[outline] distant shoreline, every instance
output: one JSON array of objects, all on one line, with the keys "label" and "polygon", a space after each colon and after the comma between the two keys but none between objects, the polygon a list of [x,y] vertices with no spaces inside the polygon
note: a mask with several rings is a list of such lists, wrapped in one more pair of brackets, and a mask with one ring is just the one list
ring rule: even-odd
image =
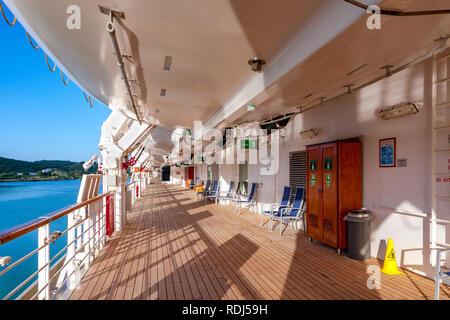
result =
[{"label": "distant shoreline", "polygon": [[79,180],[82,178],[65,178],[63,179],[0,179],[0,182],[32,182],[49,181],[60,181],[75,180]]}]

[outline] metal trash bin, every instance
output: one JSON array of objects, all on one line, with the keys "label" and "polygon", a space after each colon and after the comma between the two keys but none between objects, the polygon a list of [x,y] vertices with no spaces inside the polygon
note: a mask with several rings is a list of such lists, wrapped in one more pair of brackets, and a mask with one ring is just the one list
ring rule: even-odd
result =
[{"label": "metal trash bin", "polygon": [[347,214],[344,218],[345,221],[347,221],[347,256],[352,259],[357,260],[366,260],[370,259],[371,255],[371,228],[372,214],[367,210],[353,210]]}]

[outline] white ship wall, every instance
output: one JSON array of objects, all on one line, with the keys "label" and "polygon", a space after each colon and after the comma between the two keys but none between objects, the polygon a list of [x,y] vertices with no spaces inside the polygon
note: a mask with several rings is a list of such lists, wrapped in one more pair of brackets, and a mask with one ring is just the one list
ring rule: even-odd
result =
[{"label": "white ship wall", "polygon": [[[432,76],[432,60],[429,59],[363,89],[328,102],[293,118],[286,127],[286,138],[280,142],[280,167],[277,175],[261,175],[261,165],[248,165],[249,186],[252,182],[263,183],[257,194],[258,211],[265,209],[272,203],[280,201],[284,185],[289,185],[289,152],[305,150],[307,145],[360,136],[363,146],[363,206],[374,213],[373,229],[371,251],[372,256],[383,259],[388,238],[393,238],[398,264],[433,278],[434,273],[430,250],[430,219],[425,217],[431,214],[432,200],[432,174],[431,161],[432,157],[431,134]],[[409,101],[423,101],[424,105],[418,114],[391,120],[379,120],[376,115],[376,109]],[[379,139],[395,137],[397,145],[396,159],[407,159],[407,167],[379,168]],[[220,165],[219,174],[222,190],[227,190],[229,181],[239,181],[239,165]],[[449,224],[437,224],[437,242],[450,243]],[[450,220],[450,209],[447,203],[439,203],[438,219]],[[302,139],[298,133],[312,128],[320,133],[312,139]],[[196,174],[201,180],[206,181],[207,165],[196,165]],[[438,193],[449,195],[448,183],[439,185]],[[445,142],[439,147],[449,149],[450,145]]]},{"label": "white ship wall", "polygon": [[[363,206],[374,213],[374,218],[371,251],[372,256],[383,260],[388,237],[393,239],[398,263],[403,267],[412,269],[430,277],[434,277],[434,258],[430,253],[430,219],[422,216],[431,215],[432,197],[431,189],[433,181],[431,163],[432,155],[431,134],[432,80],[432,59],[410,68],[352,94],[347,95],[299,115],[288,123],[286,141],[280,145],[280,169],[277,175],[269,177],[260,176],[258,171],[249,169],[249,182],[264,182],[264,191],[258,196],[259,200],[266,199],[277,202],[281,199],[283,187],[289,184],[289,152],[304,150],[306,145],[360,136],[363,144]],[[390,120],[378,120],[376,114],[376,109],[409,101],[424,101],[423,108],[418,114]],[[407,159],[407,167],[379,168],[379,139],[395,137],[397,146],[397,159]],[[439,243],[450,243],[449,224],[438,224],[437,239]],[[450,208],[448,203],[439,203],[438,218],[450,220]],[[318,130],[319,135],[311,139],[300,139],[299,132],[312,128]],[[438,188],[443,196],[449,196],[448,184],[441,184]],[[440,149],[450,149],[450,143],[440,145]]]}]

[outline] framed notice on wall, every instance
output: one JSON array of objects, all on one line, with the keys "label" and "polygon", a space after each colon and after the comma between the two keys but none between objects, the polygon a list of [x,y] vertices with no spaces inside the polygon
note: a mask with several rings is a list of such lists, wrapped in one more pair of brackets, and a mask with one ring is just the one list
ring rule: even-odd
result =
[{"label": "framed notice on wall", "polygon": [[390,138],[386,139],[381,139],[379,142],[379,167],[396,167],[396,138]]}]

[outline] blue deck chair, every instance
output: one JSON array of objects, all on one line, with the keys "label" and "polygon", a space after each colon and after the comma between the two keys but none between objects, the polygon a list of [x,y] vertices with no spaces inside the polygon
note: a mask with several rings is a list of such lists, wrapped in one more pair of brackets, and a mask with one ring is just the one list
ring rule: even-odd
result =
[{"label": "blue deck chair", "polygon": [[240,214],[241,205],[245,205],[243,206],[248,209],[253,206],[256,206],[256,202],[254,199],[256,188],[257,183],[252,183],[252,185],[250,193],[247,199],[245,200],[241,199],[238,195],[235,200],[235,213],[237,209],[239,214]]},{"label": "blue deck chair", "polygon": [[[263,224],[263,216],[266,216],[271,217],[274,215],[280,215],[281,211],[287,207],[289,203],[289,200],[291,192],[291,187],[289,186],[285,186],[282,198],[280,204],[272,204],[269,211],[263,211],[261,214],[261,220],[260,225],[262,228]],[[268,227],[271,229],[272,227],[273,226]],[[271,220],[271,224],[272,222],[272,218]]]},{"label": "blue deck chair", "polygon": [[206,204],[208,199],[214,199],[216,204],[217,204],[218,199],[219,195],[219,185],[218,181],[214,181],[214,185],[212,190],[211,191],[207,191],[206,195],[204,196],[205,204]]},{"label": "blue deck chair", "polygon": [[202,199],[206,194],[210,186],[210,180],[207,180],[202,192],[198,192],[197,190],[196,195],[196,200],[198,200],[198,196],[202,195]]},{"label": "blue deck chair", "polygon": [[221,200],[225,198],[231,197],[233,193],[234,181],[230,181],[229,187],[228,191],[224,192],[219,192],[218,197],[219,205]]},{"label": "blue deck chair", "polygon": [[[239,196],[240,192],[240,188],[241,182],[238,182],[237,186],[235,190],[237,191],[233,192],[232,192],[227,195],[223,197],[221,197],[221,200],[227,201],[229,200],[233,201]],[[230,188],[231,190],[231,187]]]},{"label": "blue deck chair", "polygon": [[206,196],[212,193],[214,190],[218,181],[212,181],[212,185],[210,182],[209,189],[206,190],[205,196]]},{"label": "blue deck chair", "polygon": [[[278,221],[280,225],[280,235],[282,235],[283,228],[283,224],[287,224],[296,222],[302,218],[304,223],[304,214],[305,208],[304,204],[305,196],[305,189],[302,187],[296,187],[296,191],[293,204],[292,205],[280,210],[280,214],[274,214],[271,218],[271,226],[272,226],[271,230],[273,230],[273,221]],[[295,224],[295,229],[297,228],[296,223]],[[292,223],[291,226],[292,228]]]}]

